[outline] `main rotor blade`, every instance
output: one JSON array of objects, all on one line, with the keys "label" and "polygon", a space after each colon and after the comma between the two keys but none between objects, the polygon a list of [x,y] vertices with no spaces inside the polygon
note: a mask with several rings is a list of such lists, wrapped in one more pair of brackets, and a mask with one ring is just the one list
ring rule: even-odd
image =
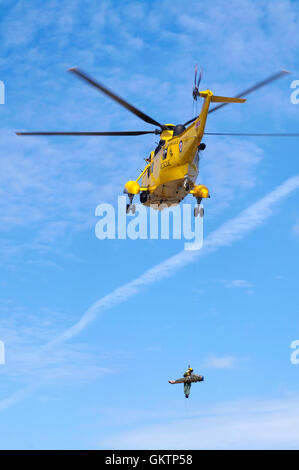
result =
[{"label": "main rotor blade", "polygon": [[[235,96],[233,97],[236,98],[240,98],[246,96],[251,93],[262,87],[267,85],[272,82],[286,75],[292,73],[286,70],[282,70],[262,81],[242,92]],[[223,103],[214,107],[209,110],[209,114],[225,106],[230,103]],[[195,121],[198,117],[199,116],[196,116],[185,123],[184,124],[185,127]]]},{"label": "main rotor blade", "polygon": [[201,82],[203,74],[203,69],[201,66],[200,70],[197,84],[197,87],[198,89]]},{"label": "main rotor blade", "polygon": [[154,131],[122,131],[100,132],[16,132],[17,135],[28,136],[136,136],[148,134],[158,134],[160,133],[159,129]]},{"label": "main rotor blade", "polygon": [[206,135],[225,136],[246,136],[265,137],[299,137],[299,133],[216,133],[207,132],[203,133]]},{"label": "main rotor blade", "polygon": [[198,116],[197,116],[193,118],[183,124],[185,126],[189,125],[190,124],[198,118]]},{"label": "main rotor blade", "polygon": [[98,82],[94,80],[81,71],[79,68],[74,67],[67,70],[73,73],[90,84],[95,87],[125,108],[147,123],[152,124],[161,128],[164,129],[164,126],[160,123],[144,113],[123,99],[118,96]]},{"label": "main rotor blade", "polygon": [[[285,70],[282,70],[256,84],[235,96],[233,97],[236,98],[240,98],[246,96],[251,93],[259,89],[288,74],[290,74],[290,72]],[[228,104],[229,103],[223,103],[210,109],[208,113],[211,113],[219,109]]]}]

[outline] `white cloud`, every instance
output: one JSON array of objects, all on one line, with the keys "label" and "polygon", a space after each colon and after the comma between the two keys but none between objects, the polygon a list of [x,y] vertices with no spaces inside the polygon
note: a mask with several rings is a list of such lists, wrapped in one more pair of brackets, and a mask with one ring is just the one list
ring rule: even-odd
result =
[{"label": "white cloud", "polygon": [[298,221],[293,228],[293,234],[297,236],[299,236],[299,221]]},{"label": "white cloud", "polygon": [[[190,78],[199,55],[208,72],[204,79],[210,82],[213,73],[215,89],[235,92],[240,80],[240,70],[248,84],[259,74],[265,74],[293,59],[298,50],[298,8],[290,1],[270,3],[231,0],[224,6],[222,0],[216,2],[211,10],[207,1],[197,5],[186,4],[183,16],[180,2],[165,0],[156,5],[152,2],[149,8],[130,3],[126,9],[109,1],[88,3],[74,0],[68,5],[52,0],[35,9],[24,0],[20,0],[4,16],[1,27],[3,54],[8,53],[5,66],[13,68],[14,79],[9,85],[22,104],[15,113],[25,127],[37,123],[50,129],[59,126],[80,126],[84,115],[85,126],[100,122],[103,129],[111,129],[115,122],[122,122],[123,111],[107,105],[107,101],[96,98],[92,91],[80,83],[71,86],[62,72],[75,59],[77,64],[92,67],[113,89],[129,92],[128,98],[144,109],[143,99],[156,110],[179,119],[185,114],[189,118]],[[36,238],[30,247],[45,253],[49,244],[69,230],[79,230],[88,226],[94,207],[103,200],[110,198],[123,186],[123,182],[137,172],[148,145],[127,140],[108,141],[92,140],[65,144],[47,139],[25,140],[11,136],[6,130],[2,135],[1,154],[9,156],[0,161],[1,230],[32,228],[36,233]],[[258,182],[255,170],[263,155],[262,149],[252,142],[221,140],[214,139],[212,148],[207,148],[203,174],[215,197],[215,205],[228,204],[236,195],[252,188]],[[117,289],[93,305],[72,328],[66,331],[60,339],[66,339],[77,334],[104,311],[137,294],[148,285],[166,277],[198,258],[194,255],[182,252],[148,271],[135,280]],[[259,225],[270,215],[272,204],[296,188],[291,180],[209,236],[202,255],[234,242]],[[154,43],[154,53],[159,60],[151,72],[138,70],[135,53],[152,51],[151,36],[147,36],[147,31],[159,33],[160,44]],[[17,245],[8,238],[4,243],[3,256],[12,256],[21,250],[30,248],[28,242]],[[45,342],[58,335],[57,327],[46,330],[36,329],[37,336]],[[70,350],[53,359],[53,363],[69,366]],[[94,363],[85,351],[80,349],[82,364]],[[86,23],[83,33],[75,28],[83,13]],[[129,67],[123,57],[134,59],[134,67],[128,72]],[[126,115],[126,128],[137,121]],[[113,55],[115,61],[107,70],[106,61]],[[33,369],[41,373],[42,365],[33,362]],[[43,51],[52,50],[52,63],[49,67],[49,55]],[[21,354],[15,354],[16,363],[21,364]],[[32,93],[41,84],[42,93]],[[33,354],[33,349],[27,349],[27,358]],[[122,23],[125,14],[129,27]],[[57,69],[61,70],[61,77],[57,78]],[[217,61],[211,52],[217,51]],[[161,10],[167,11],[168,15],[161,15]],[[177,71],[174,84],[173,70]],[[40,34],[42,41],[35,41]],[[168,51],[170,40],[173,48]],[[69,46],[67,57],[64,50]],[[234,24],[240,25],[237,32]],[[87,209],[86,200],[92,209]],[[64,100],[60,101],[63,92]]]},{"label": "white cloud", "polygon": [[[73,326],[64,330],[63,334],[55,334],[54,339],[48,341],[41,349],[41,358],[31,364],[36,365],[38,371],[41,366],[44,373],[44,380],[62,376],[72,376],[75,372],[70,365],[62,362],[66,359],[73,358],[76,353],[76,346],[69,357],[67,351],[57,348],[60,344],[76,336],[99,317],[104,311],[112,308],[133,296],[137,295],[146,287],[172,275],[186,265],[196,260],[199,256],[213,252],[222,247],[229,246],[263,223],[272,213],[272,206],[279,200],[288,196],[299,187],[299,175],[289,179],[275,189],[260,200],[242,212],[236,217],[228,221],[208,236],[203,249],[199,252],[183,251],[150,269],[144,273],[138,278],[116,289],[112,292],[99,300],[91,306]],[[105,370],[90,366],[90,377],[107,372]],[[64,367],[47,371],[47,367],[52,363],[61,365],[61,360]],[[34,352],[29,350],[29,358],[32,362],[36,356],[36,348]],[[82,371],[86,360],[86,355],[80,351],[79,356],[83,361]],[[0,410],[4,403],[10,403],[10,399],[0,402]],[[8,328],[9,334],[15,334],[13,328]],[[46,328],[45,333],[49,338],[49,332]],[[40,338],[40,333],[34,336]],[[30,368],[31,361],[27,361]]]},{"label": "white cloud", "polygon": [[[218,212],[229,205],[234,198],[240,199],[243,196],[244,192],[250,190],[259,182],[259,178],[257,168],[263,158],[264,152],[256,143],[247,141],[243,139],[237,142],[235,140],[222,138],[211,138],[205,139],[207,146],[202,158],[201,180],[209,187],[213,200],[213,206],[208,209],[214,213]],[[211,124],[206,126],[211,128]]]},{"label": "white cloud", "polygon": [[131,431],[111,435],[98,441],[98,447],[107,449],[240,449],[298,449],[299,421],[299,397],[287,397],[279,400],[266,401],[260,400],[248,400],[240,402],[220,403],[215,406],[206,407],[202,412],[198,412],[198,406],[194,407],[191,418],[178,418],[176,410],[173,410],[173,419],[161,417],[164,422],[154,425],[136,428]]},{"label": "white cloud", "polygon": [[244,280],[222,280],[218,282],[220,282],[224,284],[226,288],[236,288],[251,289],[253,286],[253,284],[248,281]]},{"label": "white cloud", "polygon": [[[83,343],[78,344],[58,345],[54,348],[48,348],[47,344],[52,337],[57,335],[71,320],[70,316],[60,312],[52,311],[46,308],[42,308],[37,312],[29,312],[24,308],[17,305],[10,301],[0,300],[0,313],[1,317],[0,336],[6,346],[6,360],[5,367],[0,367],[0,375],[3,379],[25,384],[36,389],[41,383],[66,380],[72,382],[92,380],[114,372],[110,369],[98,365],[110,359],[107,353],[103,354],[100,348],[90,346]],[[115,357],[119,358],[124,356],[119,352],[111,353],[111,358]]]},{"label": "white cloud", "polygon": [[252,205],[243,211],[236,217],[226,222],[219,228],[210,234],[205,241],[203,248],[199,251],[183,251],[150,269],[144,273],[138,278],[116,289],[112,292],[94,303],[82,316],[79,321],[54,340],[53,343],[64,341],[77,335],[91,323],[97,319],[100,314],[107,310],[112,308],[133,296],[137,295],[146,287],[172,275],[182,268],[198,259],[198,257],[215,251],[222,247],[229,246],[236,241],[243,238],[245,235],[256,228],[266,220],[272,213],[272,208],[276,202],[289,195],[294,191],[299,188],[299,174],[286,181],[257,202]]},{"label": "white cloud", "polygon": [[230,356],[220,357],[214,356],[210,356],[212,357],[207,358],[204,362],[205,367],[213,369],[233,369],[238,359],[236,357]]},{"label": "white cloud", "polygon": [[[142,128],[143,124],[124,110],[111,103],[80,82],[69,78],[63,71],[75,61],[109,86],[134,103],[150,113],[165,113],[165,118],[176,121],[190,117],[190,83],[198,53],[207,73],[204,78],[210,88],[219,90],[219,94],[239,92],[240,69],[247,84],[266,74],[295,57],[298,49],[298,7],[290,1],[278,1],[275,5],[266,1],[255,3],[246,0],[241,4],[236,0],[229,0],[224,8],[222,1],[215,1],[212,11],[207,0],[200,5],[186,4],[183,15],[179,1],[162,0],[159,4],[146,5],[129,2],[125,9],[108,0],[102,2],[73,0],[68,6],[56,0],[49,0],[46,5],[29,7],[27,1],[21,0],[8,8],[1,27],[3,54],[7,54],[7,67],[13,67],[14,77],[9,86],[23,105],[13,110],[25,127],[38,123],[46,128],[81,126],[83,119],[87,127],[100,122],[103,129],[111,129],[125,117],[126,127]],[[1,160],[0,185],[2,189],[0,230],[31,226],[48,245],[54,242],[56,223],[58,239],[62,232],[61,226],[68,226],[68,232],[85,229],[91,225],[94,207],[104,199],[110,199],[123,188],[124,180],[133,178],[152,145],[152,141],[139,140],[134,143],[128,139],[108,140],[69,140],[67,144],[53,139],[17,139],[3,131],[0,152],[10,157]],[[257,167],[263,156],[262,146],[249,141],[210,138],[203,162],[202,177],[213,193],[213,203],[209,211],[217,212],[227,206],[238,196],[252,189],[259,181]],[[153,57],[152,46],[156,55],[160,59],[159,66],[150,71],[136,65],[135,54],[145,49]],[[234,128],[240,122],[239,107],[232,107],[224,119],[235,117]],[[208,127],[213,130],[224,122],[208,119]],[[52,51],[55,68],[49,67],[49,55],[44,52],[47,48]],[[77,26],[83,14],[86,24],[83,33]],[[277,87],[274,83],[270,95],[277,102]],[[169,54],[165,57],[165,40],[170,39]],[[152,37],[158,30],[160,41],[152,42]],[[168,12],[167,18],[161,14],[161,9]],[[65,54],[66,46],[69,52],[67,60]],[[44,41],[35,41],[41,35]],[[131,47],[119,47],[129,43]],[[217,50],[217,62],[213,56]],[[131,59],[136,67],[131,67]]]}]

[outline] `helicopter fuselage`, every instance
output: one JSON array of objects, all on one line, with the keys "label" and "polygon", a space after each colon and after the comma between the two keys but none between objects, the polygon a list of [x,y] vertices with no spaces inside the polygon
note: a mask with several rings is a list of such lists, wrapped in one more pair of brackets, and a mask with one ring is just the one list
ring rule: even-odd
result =
[{"label": "helicopter fuselage", "polygon": [[157,151],[151,151],[149,164],[145,168],[137,180],[141,179],[140,198],[141,202],[147,206],[153,206],[158,209],[177,204],[181,202],[195,186],[199,171],[199,160],[200,146],[204,131],[212,93],[207,90],[207,94],[204,100],[200,115],[193,123],[180,134],[173,136],[173,130],[165,130],[161,133],[160,144]]},{"label": "helicopter fuselage", "polygon": [[[150,153],[150,158],[146,159],[148,163],[136,180],[125,182],[124,192],[128,195],[129,202],[126,206],[126,213],[135,213],[136,208],[133,203],[134,196],[140,195],[140,200],[142,204],[161,210],[166,207],[180,203],[190,192],[196,199],[197,205],[194,209],[194,215],[204,214],[201,205],[202,198],[210,197],[208,188],[203,185],[196,185],[196,181],[199,171],[199,154],[206,146],[201,142],[205,131],[206,120],[208,113],[216,111],[229,103],[243,103],[247,100],[243,97],[276,80],[290,72],[282,70],[233,97],[216,96],[210,90],[200,91],[199,86],[202,75],[202,69],[197,80],[198,69],[196,65],[193,93],[193,98],[196,102],[199,97],[204,99],[200,114],[197,118],[192,119],[183,124],[162,124],[114,93],[103,85],[92,78],[76,67],[72,67],[69,71],[97,89],[132,113],[140,119],[149,124],[156,126],[156,130],[120,131],[59,131],[17,132],[17,135],[39,136],[136,136],[150,134],[160,135],[160,141],[158,147]],[[298,137],[299,133],[284,134],[278,133],[224,133],[214,132],[209,135],[246,136],[255,136]],[[219,104],[209,110],[210,102]]]}]

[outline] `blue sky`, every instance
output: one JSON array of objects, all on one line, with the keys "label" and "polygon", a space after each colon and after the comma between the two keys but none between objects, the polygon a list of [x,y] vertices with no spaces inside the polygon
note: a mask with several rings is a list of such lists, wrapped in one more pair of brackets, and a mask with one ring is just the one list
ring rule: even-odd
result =
[{"label": "blue sky", "polygon": [[[102,202],[116,203],[126,181],[135,177],[155,143],[156,136],[129,138],[22,138],[14,135],[14,130],[103,130],[152,129],[141,121],[65,71],[76,65],[161,122],[184,122],[194,115],[191,93],[195,63],[204,67],[202,89],[209,88],[217,95],[233,95],[284,67],[294,73],[251,96],[244,105],[232,105],[208,117],[206,130],[212,132],[298,132],[299,106],[291,103],[291,82],[299,78],[299,7],[297,1],[192,1],[183,6],[178,0],[146,1],[18,1],[2,0],[0,10],[0,78],[6,85],[6,104],[0,106],[1,123],[0,156],[0,205],[1,253],[0,338],[6,345],[6,365],[0,365],[0,445],[2,449],[80,448],[298,448],[299,421],[298,366],[290,364],[291,342],[299,338],[298,317],[299,170],[298,163],[298,140],[207,137],[199,181],[209,186],[212,197],[205,203],[205,246],[200,254],[185,254],[182,240],[98,240],[95,236],[95,207]],[[181,387],[168,385],[168,380],[180,377],[188,363],[205,376],[205,382],[192,387],[190,401],[185,400]]]}]

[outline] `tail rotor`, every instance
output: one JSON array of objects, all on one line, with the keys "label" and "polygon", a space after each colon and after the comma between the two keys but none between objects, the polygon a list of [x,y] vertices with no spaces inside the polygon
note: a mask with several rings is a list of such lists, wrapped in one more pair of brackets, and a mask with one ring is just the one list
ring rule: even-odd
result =
[{"label": "tail rotor", "polygon": [[[199,95],[199,86],[201,82],[203,73],[203,69],[201,67],[198,74],[198,66],[197,63],[195,67],[194,85],[192,93],[193,99],[196,102]],[[197,74],[198,75],[198,79],[197,76]]]}]

